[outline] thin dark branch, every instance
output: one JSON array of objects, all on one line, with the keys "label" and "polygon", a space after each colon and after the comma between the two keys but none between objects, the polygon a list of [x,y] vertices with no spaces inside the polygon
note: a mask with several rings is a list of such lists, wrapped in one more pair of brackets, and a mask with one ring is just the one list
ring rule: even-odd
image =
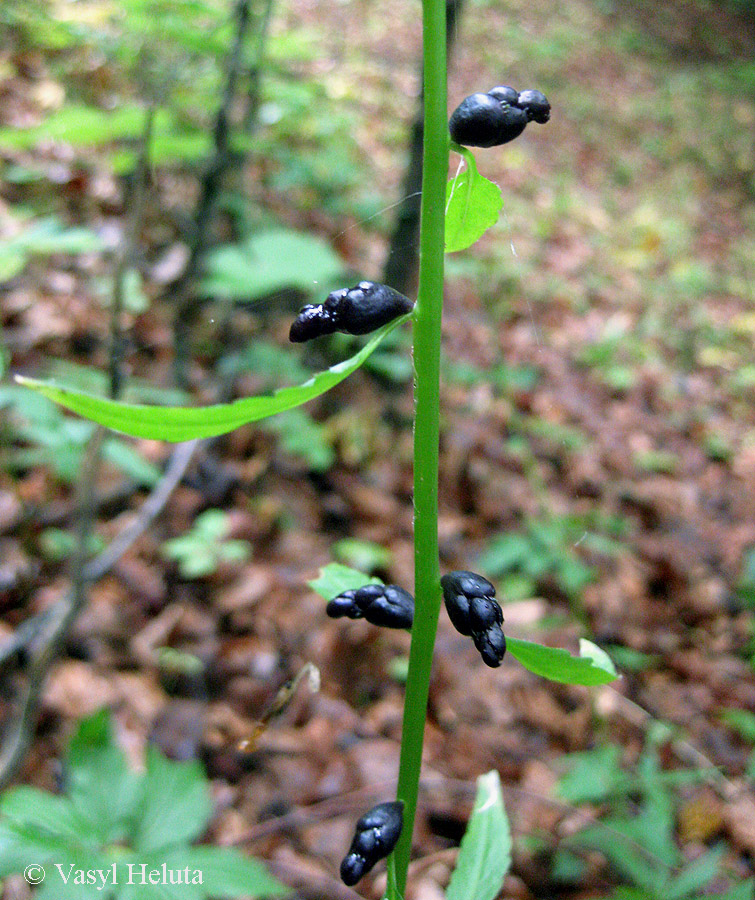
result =
[{"label": "thin dark branch", "polygon": [[150,158],[155,108],[151,104],[145,112],[145,121],[132,183],[133,196],[127,206],[130,211],[127,230],[118,255],[114,276],[112,304],[110,323],[110,358],[109,363],[110,385],[110,397],[115,398],[120,396],[122,389],[122,365],[124,352],[121,320],[124,306],[127,274],[134,264],[136,248],[143,216],[143,210],[150,166]]},{"label": "thin dark branch", "polygon": [[118,562],[132,545],[146,530],[163,508],[172,493],[180,482],[200,442],[196,439],[178,445],[174,450],[161,480],[139,510],[137,517],[115,538],[109,546],[87,564],[84,569],[84,576],[87,581],[97,581]]},{"label": "thin dark branch", "polygon": [[248,135],[252,134],[257,124],[257,116],[259,108],[262,73],[264,65],[264,53],[272,15],[274,0],[263,0],[264,5],[257,29],[254,54],[254,60],[249,71],[249,80],[247,90],[246,107],[242,123],[243,130]]},{"label": "thin dark branch", "polygon": [[99,426],[88,443],[80,475],[77,497],[78,507],[77,544],[72,563],[72,589],[64,601],[55,606],[53,614],[43,620],[44,637],[36,635],[32,645],[33,653],[26,674],[27,680],[20,706],[4,738],[0,759],[0,790],[14,778],[23,761],[32,738],[47,674],[61,647],[73,623],[87,602],[87,584],[84,574],[86,552],[93,521],[93,495],[105,429]]},{"label": "thin dark branch", "polygon": [[177,385],[186,385],[190,352],[190,334],[197,315],[199,306],[195,282],[208,241],[209,229],[223,177],[231,162],[230,145],[230,121],[243,61],[243,49],[250,18],[250,0],[237,0],[235,9],[236,31],[228,62],[225,87],[213,130],[214,142],[214,153],[205,170],[201,182],[199,195],[193,218],[193,228],[189,248],[189,257],[182,276],[175,285],[172,292],[175,305],[174,320],[174,335],[175,345],[174,374]]},{"label": "thin dark branch", "polygon": [[[419,263],[418,242],[421,200],[423,136],[423,117],[424,95],[420,94],[418,105],[411,131],[408,162],[403,185],[403,200],[400,205],[391,239],[382,277],[382,281],[402,293],[412,293]],[[462,12],[463,0],[446,0],[446,39],[449,57],[458,32],[458,23]],[[420,71],[420,85],[424,81]]]}]

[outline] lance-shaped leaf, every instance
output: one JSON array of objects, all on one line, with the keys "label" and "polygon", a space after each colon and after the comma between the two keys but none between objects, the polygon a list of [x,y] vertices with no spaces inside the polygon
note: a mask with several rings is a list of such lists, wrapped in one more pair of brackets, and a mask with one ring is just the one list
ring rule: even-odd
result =
[{"label": "lance-shaped leaf", "polygon": [[567,650],[549,647],[535,643],[506,636],[507,651],[513,656],[526,668],[536,674],[554,681],[569,684],[596,685],[608,683],[615,680],[619,677],[608,655],[594,644],[585,640],[580,641],[580,656],[574,657]]},{"label": "lance-shaped leaf", "polygon": [[284,388],[270,395],[243,398],[230,403],[200,407],[166,407],[130,404],[97,397],[75,390],[58,386],[54,383],[17,376],[17,382],[42,394],[67,409],[108,428],[135,437],[176,442],[212,437],[227,433],[241,426],[299,406],[326,392],[359,368],[387,334],[409,317],[403,316],[377,331],[365,346],[350,358],[314,376],[302,385]]},{"label": "lance-shaped leaf", "polygon": [[493,900],[499,894],[503,880],[511,864],[511,835],[503,803],[500,779],[497,771],[493,770],[477,778],[477,790],[474,808],[458,854],[457,863],[446,892],[447,900]]}]

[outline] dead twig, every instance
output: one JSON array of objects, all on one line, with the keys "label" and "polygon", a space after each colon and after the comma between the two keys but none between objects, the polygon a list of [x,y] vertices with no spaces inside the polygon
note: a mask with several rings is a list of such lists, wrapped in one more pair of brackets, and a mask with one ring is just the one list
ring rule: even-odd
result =
[{"label": "dead twig", "polygon": [[[82,575],[84,581],[88,583],[99,580],[120,560],[134,543],[149,527],[165,506],[172,493],[181,481],[199,444],[198,439],[176,445],[161,479],[139,510],[135,519],[125,527],[103,551],[84,565]],[[70,604],[70,596],[66,596],[56,604],[21,624],[13,635],[0,645],[0,670],[21,652],[36,645],[46,630],[48,620],[57,616]]]}]

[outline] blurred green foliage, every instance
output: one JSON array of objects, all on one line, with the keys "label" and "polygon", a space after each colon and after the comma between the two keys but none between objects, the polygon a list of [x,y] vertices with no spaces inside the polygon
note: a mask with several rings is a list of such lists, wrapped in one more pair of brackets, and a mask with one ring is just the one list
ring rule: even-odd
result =
[{"label": "blurred green foliage", "polygon": [[249,557],[251,549],[247,541],[229,539],[230,521],[227,513],[218,509],[210,509],[200,514],[196,519],[191,529],[183,535],[170,539],[163,544],[162,551],[166,558],[177,562],[180,574],[187,579],[196,579],[205,577],[215,572],[222,563],[241,563]]},{"label": "blurred green foliage", "polygon": [[499,581],[501,594],[509,600],[525,599],[536,594],[538,587],[551,578],[570,600],[578,600],[585,587],[595,579],[595,569],[580,558],[578,550],[607,556],[617,554],[621,549],[620,539],[626,532],[626,523],[618,517],[606,518],[596,512],[588,515],[571,515],[553,516],[525,522],[523,531],[512,532],[492,538],[483,552],[478,556],[476,564],[486,575]]},{"label": "blurred green foliage", "polygon": [[[63,765],[65,790],[57,795],[24,784],[10,789],[0,796],[0,878],[27,869],[41,870],[44,883],[35,890],[35,898],[51,900],[69,893],[79,900],[140,898],[154,900],[171,896],[208,900],[221,897],[276,897],[288,890],[267,872],[262,864],[234,849],[194,844],[207,830],[214,809],[209,783],[198,760],[180,762],[167,759],[153,746],[147,747],[145,767],[140,773],[129,769],[125,753],[116,743],[109,711],[103,710],[81,721],[72,738]],[[163,883],[148,877],[140,884],[143,863],[148,873],[164,865],[171,870],[188,869],[180,888],[173,887],[167,892]],[[96,872],[92,881],[86,881],[87,871]],[[196,869],[201,873],[197,881],[192,874]]]},{"label": "blurred green foliage", "polygon": [[[700,784],[713,774],[702,769],[664,769],[661,764],[660,748],[672,736],[667,726],[655,723],[635,767],[627,769],[622,764],[620,747],[609,744],[584,752],[570,754],[562,761],[566,772],[559,781],[558,794],[570,804],[601,804],[606,810],[599,820],[578,831],[561,844],[552,857],[552,876],[558,881],[577,884],[586,870],[581,854],[588,850],[598,850],[626,885],[615,889],[610,896],[618,900],[689,900],[703,896],[724,900],[752,900],[755,881],[729,878],[730,887],[722,892],[720,880],[725,873],[722,862],[728,847],[721,843],[705,849],[691,862],[684,854],[677,831],[677,819],[680,802],[675,790],[682,786]],[[705,889],[715,884],[715,893]]]}]

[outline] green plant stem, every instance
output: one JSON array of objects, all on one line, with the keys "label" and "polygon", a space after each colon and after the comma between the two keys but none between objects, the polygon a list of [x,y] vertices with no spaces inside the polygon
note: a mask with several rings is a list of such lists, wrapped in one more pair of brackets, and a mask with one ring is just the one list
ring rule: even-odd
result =
[{"label": "green plant stem", "polygon": [[414,323],[415,410],[414,465],[415,617],[413,627],[405,701],[397,797],[404,802],[404,825],[394,856],[396,887],[402,896],[405,889],[417,800],[431,667],[441,597],[438,544],[439,375],[444,259],[445,198],[449,141],[447,128],[446,71],[446,0],[423,0],[424,134],[419,287]]}]

